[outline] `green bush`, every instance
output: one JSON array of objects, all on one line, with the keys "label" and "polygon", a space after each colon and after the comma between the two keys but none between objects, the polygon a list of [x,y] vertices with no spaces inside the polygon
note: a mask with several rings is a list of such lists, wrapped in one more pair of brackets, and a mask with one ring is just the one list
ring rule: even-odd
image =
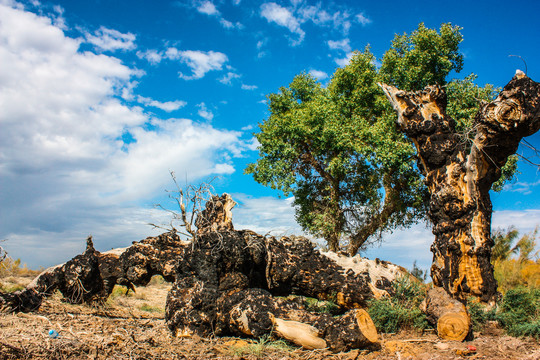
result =
[{"label": "green bush", "polygon": [[393,292],[390,297],[386,297],[379,299],[374,299],[369,302],[368,307],[368,312],[372,319],[378,331],[385,333],[394,333],[400,330],[407,329],[413,329],[424,330],[429,326],[426,316],[419,308],[420,304],[425,298],[425,285],[417,281],[412,281],[405,277],[399,279],[392,284]]},{"label": "green bush", "polygon": [[497,320],[496,313],[496,307],[488,307],[482,304],[475,298],[472,297],[468,299],[467,309],[471,317],[472,326],[474,331],[480,331],[485,323],[488,321],[493,321]]},{"label": "green bush", "polygon": [[497,319],[510,335],[515,336],[532,336],[540,339],[540,289],[520,287],[508,290],[504,296],[497,314]]}]

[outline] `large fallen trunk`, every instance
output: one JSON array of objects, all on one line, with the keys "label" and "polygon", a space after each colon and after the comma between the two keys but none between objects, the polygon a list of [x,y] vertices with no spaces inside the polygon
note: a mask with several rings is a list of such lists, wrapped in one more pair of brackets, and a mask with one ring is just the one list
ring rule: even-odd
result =
[{"label": "large fallen trunk", "polygon": [[[400,276],[408,276],[405,269],[385,262],[368,260],[358,256],[351,258],[333,253],[320,252],[308,239],[300,237],[265,237],[248,230],[234,230],[231,219],[231,211],[234,203],[228,194],[210,200],[197,219],[197,231],[191,242],[184,242],[175,233],[167,233],[140,241],[127,248],[100,253],[94,249],[90,238],[86,251],[66,263],[46,270],[26,289],[14,295],[0,294],[0,301],[5,309],[13,311],[29,311],[39,306],[43,297],[59,289],[68,301],[77,303],[104,300],[111,292],[115,284],[130,286],[147,284],[152,275],[160,274],[168,281],[175,281],[166,302],[166,322],[175,336],[247,335],[258,337],[274,333],[307,348],[328,347],[335,351],[343,351],[355,348],[369,348],[377,345],[377,332],[368,314],[361,309],[369,299],[387,294],[393,281]],[[303,297],[331,300],[338,305],[338,317],[309,311],[302,301]],[[279,296],[298,295],[291,299]]]},{"label": "large fallen trunk", "polygon": [[519,71],[516,75],[504,88],[494,101],[482,105],[476,116],[473,126],[473,138],[456,133],[454,120],[446,114],[446,95],[443,89],[437,86],[429,86],[419,92],[405,92],[388,85],[380,84],[398,115],[398,126],[415,144],[419,159],[419,167],[423,174],[430,193],[429,216],[432,222],[435,239],[431,249],[434,255],[431,273],[434,284],[443,288],[454,297],[463,299],[470,295],[478,296],[484,301],[494,300],[497,295],[497,286],[490,261],[493,242],[490,236],[492,207],[489,194],[492,184],[500,178],[502,168],[509,156],[515,153],[522,138],[533,134],[540,129],[540,85]]}]

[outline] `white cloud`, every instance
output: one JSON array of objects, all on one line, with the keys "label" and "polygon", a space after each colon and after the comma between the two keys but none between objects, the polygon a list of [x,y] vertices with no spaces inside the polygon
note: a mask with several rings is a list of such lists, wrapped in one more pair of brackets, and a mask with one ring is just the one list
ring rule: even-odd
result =
[{"label": "white cloud", "polygon": [[197,105],[199,108],[198,112],[199,116],[200,116],[208,121],[210,121],[213,119],[214,115],[206,106],[204,102]]},{"label": "white cloud", "polygon": [[[152,211],[132,204],[152,205],[148,202],[170,185],[169,169],[186,176],[190,182],[216,174],[229,174],[235,170],[229,159],[240,155],[245,148],[238,132],[214,129],[211,125],[197,123],[187,119],[152,119],[138,106],[127,106],[121,96],[168,109],[182,106],[181,102],[159,102],[132,94],[139,72],[123,64],[117,57],[79,51],[80,40],[69,37],[49,18],[0,3],[0,121],[0,175],[2,182],[0,201],[4,210],[0,218],[0,238],[7,238],[6,246],[13,257],[21,257],[32,266],[47,265],[64,261],[84,248],[84,239],[89,233],[94,235],[98,249],[124,246],[152,232],[145,224]],[[202,74],[218,66],[211,62],[200,70],[194,65],[194,74]]]},{"label": "white cloud", "polygon": [[232,194],[233,199],[239,204],[233,210],[233,223],[236,229],[249,229],[261,234],[270,233],[277,236],[294,234],[298,235],[302,233],[301,227],[295,222],[295,212],[292,206],[293,198],[281,199],[273,197],[263,197],[257,198],[242,194]]},{"label": "white cloud", "polygon": [[362,12],[362,13],[357,14],[355,18],[362,26],[365,26],[371,23],[373,21],[370,19]]},{"label": "white cloud", "polygon": [[241,0],[232,0],[232,3],[235,5],[239,5],[241,2]]},{"label": "white cloud", "polygon": [[298,38],[292,41],[292,45],[297,45],[303,41],[305,34],[305,32],[300,28],[300,24],[298,20],[289,9],[282,7],[275,3],[271,2],[269,3],[265,3],[261,5],[260,10],[261,10],[260,15],[265,18],[269,22],[273,22],[280,26],[286,27],[289,31],[297,35]]},{"label": "white cloud", "polygon": [[139,51],[135,54],[140,58],[142,59],[146,59],[150,64],[155,65],[160,63],[163,57],[163,54],[154,49],[150,49],[143,52],[144,51]]},{"label": "white cloud", "polygon": [[179,100],[172,101],[162,102],[157,101],[150,98],[145,97],[141,96],[138,96],[137,99],[138,102],[148,106],[158,108],[167,112],[169,112],[177,110],[183,107],[187,104],[185,101]]},{"label": "white cloud", "polygon": [[231,29],[235,28],[242,29],[243,25],[238,22],[234,23],[224,18],[221,13],[216,7],[213,2],[207,0],[200,3],[196,7],[197,11],[204,14],[218,18],[219,21],[222,26],[227,29]]},{"label": "white cloud", "polygon": [[341,67],[344,67],[349,64],[350,61],[353,55],[353,54],[351,51],[349,54],[348,52],[344,58],[340,58],[334,59],[337,65]]},{"label": "white cloud", "polygon": [[310,74],[318,80],[323,80],[327,78],[328,78],[328,74],[326,72],[318,70],[313,69],[309,71],[309,75]]},{"label": "white cloud", "polygon": [[303,29],[302,31],[301,25],[307,22],[311,22],[316,26],[329,28],[334,31],[340,32],[343,35],[347,35],[353,23],[356,22],[364,26],[371,22],[363,12],[353,17],[351,10],[343,6],[329,5],[330,8],[323,8],[322,2],[315,5],[310,5],[300,0],[291,1],[292,8],[287,8],[273,2],[265,3],[261,5],[261,16],[267,19],[268,22],[273,22],[288,29],[291,33],[296,34],[297,38],[290,40],[293,46],[301,43],[306,35]]},{"label": "white cloud", "polygon": [[207,72],[215,70],[222,70],[223,66],[228,60],[227,56],[221,52],[207,51],[209,52],[188,50],[186,51],[180,51],[175,48],[168,48],[165,54],[170,60],[179,60],[187,65],[192,71],[192,75],[186,75],[180,72],[179,77],[187,80],[203,78]]},{"label": "white cloud", "polygon": [[209,15],[219,15],[219,12],[215,6],[211,1],[203,1],[197,8],[197,10],[201,13]]},{"label": "white cloud", "polygon": [[258,88],[256,85],[250,85],[242,84],[241,87],[243,90],[254,90]]},{"label": "white cloud", "polygon": [[227,85],[231,85],[232,84],[232,80],[235,79],[240,78],[241,76],[233,72],[229,72],[217,81]]},{"label": "white cloud", "polygon": [[122,50],[130,50],[135,49],[136,46],[134,42],[136,37],[134,34],[130,33],[125,34],[113,29],[109,29],[102,26],[97,30],[95,32],[95,36],[88,33],[86,35],[86,40],[101,50],[107,51]]},{"label": "white cloud", "polygon": [[330,49],[335,50],[341,50],[345,52],[351,52],[350,39],[346,38],[339,41],[329,40],[327,43]]}]

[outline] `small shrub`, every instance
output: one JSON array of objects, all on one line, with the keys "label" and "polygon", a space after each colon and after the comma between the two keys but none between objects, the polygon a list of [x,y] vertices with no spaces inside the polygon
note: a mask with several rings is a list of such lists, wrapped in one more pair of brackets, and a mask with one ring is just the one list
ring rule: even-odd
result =
[{"label": "small shrub", "polygon": [[110,299],[114,299],[120,297],[132,297],[133,292],[128,288],[126,286],[120,285],[115,285],[109,297]]},{"label": "small shrub", "polygon": [[7,293],[11,293],[17,291],[25,289],[25,287],[17,284],[15,285],[0,286],[0,288],[3,292]]},{"label": "small shrub", "polygon": [[156,306],[152,306],[148,304],[144,304],[139,308],[143,311],[161,313],[159,312],[164,312],[164,309],[160,307]]},{"label": "small shrub", "polygon": [[508,290],[502,301],[497,315],[497,319],[510,335],[515,336],[532,336],[540,339],[540,289],[518,287],[518,288]]},{"label": "small shrub", "polygon": [[340,310],[339,306],[335,302],[323,300],[319,300],[315,298],[305,297],[304,300],[304,304],[307,310],[313,312],[321,313],[325,313],[335,315],[339,314]]},{"label": "small shrub", "polygon": [[368,305],[368,312],[378,330],[384,333],[394,333],[404,329],[413,329],[424,330],[429,326],[426,316],[419,308],[420,303],[425,299],[425,286],[421,283],[404,277],[399,279],[392,284],[393,290],[392,296],[379,299],[371,300]]},{"label": "small shrub", "polygon": [[487,321],[492,321],[496,320],[496,307],[488,307],[480,303],[476,298],[470,297],[467,303],[467,309],[471,317],[472,326],[474,331],[480,331]]}]

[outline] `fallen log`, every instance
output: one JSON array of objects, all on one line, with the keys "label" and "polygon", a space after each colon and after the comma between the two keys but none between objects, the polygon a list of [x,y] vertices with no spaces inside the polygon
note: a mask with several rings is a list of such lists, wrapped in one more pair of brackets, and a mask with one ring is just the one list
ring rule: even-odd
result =
[{"label": "fallen log", "polygon": [[441,339],[448,340],[463,341],[471,334],[472,328],[471,320],[465,305],[459,301],[453,298],[441,287],[434,287],[427,292],[426,298],[421,305],[421,309],[427,316],[429,322],[436,326],[438,335]]},{"label": "fallen log", "polygon": [[[386,294],[392,281],[407,273],[404,269],[388,263],[355,257],[351,259],[343,256],[319,251],[308,239],[301,237],[265,237],[248,230],[234,230],[231,219],[234,202],[228,194],[212,198],[196,220],[197,229],[191,242],[182,241],[176,233],[167,233],[133,243],[130,247],[103,252],[95,251],[90,237],[84,253],[63,264],[48,269],[38,276],[28,288],[15,295],[0,294],[4,309],[15,311],[30,311],[40,306],[42,298],[59,289],[67,301],[76,303],[102,301],[110,294],[115,284],[129,286],[146,285],[153,275],[162,275],[166,281],[174,281],[166,302],[166,323],[175,336],[245,335],[258,337],[274,333],[307,348],[328,347],[335,351],[343,351],[358,347],[370,347],[377,343],[376,330],[367,313],[361,309],[369,299]],[[338,317],[308,311],[300,299],[283,299],[279,297],[293,294],[336,302]]]},{"label": "fallen log", "polygon": [[25,289],[9,294],[0,293],[0,306],[3,311],[17,311],[28,312],[38,309],[43,299],[51,295],[57,290],[61,292],[65,301],[72,303],[88,303],[105,301],[112,291],[115,284],[124,285],[134,290],[134,285],[143,286],[147,284],[153,275],[161,275],[168,281],[174,281],[174,266],[177,257],[181,254],[188,243],[181,240],[176,233],[165,233],[155,237],[150,237],[140,241],[127,248],[115,249],[102,253],[94,249],[91,236],[87,240],[87,247],[84,253],[77,256],[65,263],[48,268],[35,278]]}]

